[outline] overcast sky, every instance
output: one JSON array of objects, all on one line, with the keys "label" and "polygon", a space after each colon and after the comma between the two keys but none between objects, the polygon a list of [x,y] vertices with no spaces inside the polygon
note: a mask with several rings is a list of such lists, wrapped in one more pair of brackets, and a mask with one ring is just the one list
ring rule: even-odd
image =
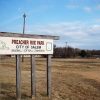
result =
[{"label": "overcast sky", "polygon": [[7,32],[15,32],[22,33],[23,23],[23,13],[25,12],[27,16],[26,17],[26,28],[25,33],[36,34],[44,34],[55,35],[60,36],[60,40],[56,42],[55,43],[59,46],[65,46],[65,42],[67,42],[70,46],[83,49],[100,49],[100,0],[0,0],[0,31]]}]

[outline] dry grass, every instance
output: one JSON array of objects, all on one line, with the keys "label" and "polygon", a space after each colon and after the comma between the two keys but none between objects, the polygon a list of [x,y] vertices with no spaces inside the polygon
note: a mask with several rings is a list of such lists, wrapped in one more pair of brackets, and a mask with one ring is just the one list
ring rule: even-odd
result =
[{"label": "dry grass", "polygon": [[[52,59],[52,100],[100,100],[100,59]],[[16,95],[16,87],[15,82],[16,84],[15,73],[15,58],[6,58],[4,59],[0,59],[0,100],[17,100],[15,99]],[[36,67],[37,87],[37,96],[36,100],[46,100],[44,99],[46,96],[46,62],[44,58],[37,58],[36,61]],[[25,60],[22,64],[21,62],[22,70],[22,100],[31,100],[31,86],[30,81],[31,83],[30,76],[30,60],[29,58],[25,58]]]}]

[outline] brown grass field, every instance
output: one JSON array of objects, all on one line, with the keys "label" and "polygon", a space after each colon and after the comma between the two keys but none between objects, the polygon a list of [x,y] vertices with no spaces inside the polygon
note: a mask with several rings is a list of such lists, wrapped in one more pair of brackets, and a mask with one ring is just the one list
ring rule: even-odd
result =
[{"label": "brown grass field", "polygon": [[[100,100],[100,59],[54,59],[53,57],[52,62],[52,93],[51,100]],[[15,63],[15,58],[4,58],[0,59],[0,100],[16,100],[16,81],[15,77],[16,73],[15,68],[16,70]],[[36,100],[46,100],[46,63],[45,58],[36,58],[36,79],[37,77],[36,83],[37,93]],[[21,66],[22,72],[21,70],[22,76],[22,100],[31,100],[31,86],[30,81],[31,83],[30,77],[30,60],[29,58],[25,58],[25,60],[22,64],[21,62]]]}]

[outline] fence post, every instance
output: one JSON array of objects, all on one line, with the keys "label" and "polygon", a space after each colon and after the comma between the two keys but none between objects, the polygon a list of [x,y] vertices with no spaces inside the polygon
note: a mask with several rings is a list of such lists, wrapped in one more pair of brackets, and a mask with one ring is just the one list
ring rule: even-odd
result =
[{"label": "fence post", "polygon": [[16,98],[17,100],[21,100],[21,73],[20,60],[20,55],[16,55]]},{"label": "fence post", "polygon": [[51,55],[47,55],[47,95],[50,99],[51,95]]}]

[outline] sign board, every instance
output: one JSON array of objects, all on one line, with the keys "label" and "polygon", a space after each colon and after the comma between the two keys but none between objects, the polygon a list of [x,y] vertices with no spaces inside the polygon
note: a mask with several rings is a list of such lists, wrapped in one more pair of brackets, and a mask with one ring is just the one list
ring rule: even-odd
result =
[{"label": "sign board", "polygon": [[53,40],[51,39],[41,39],[27,38],[13,37],[0,37],[0,54],[4,54],[2,55],[9,54],[53,54]]}]

